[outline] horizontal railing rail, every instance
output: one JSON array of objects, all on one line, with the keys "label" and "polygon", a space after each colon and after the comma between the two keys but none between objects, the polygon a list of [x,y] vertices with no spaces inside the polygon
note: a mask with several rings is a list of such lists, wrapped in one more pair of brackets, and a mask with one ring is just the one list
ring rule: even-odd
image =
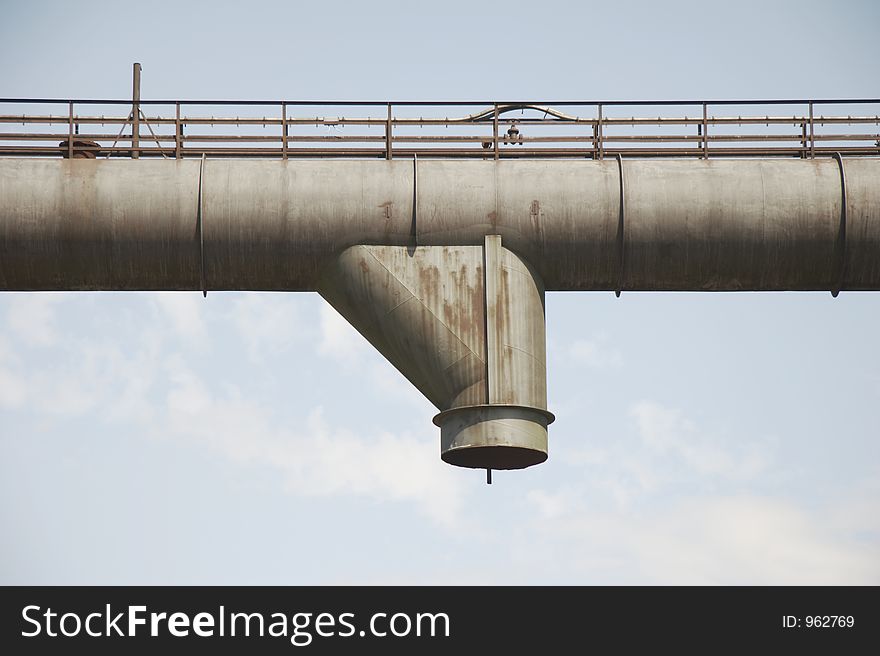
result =
[{"label": "horizontal railing rail", "polygon": [[[840,99],[669,101],[555,101],[551,102],[451,101],[334,101],[140,100],[0,98],[0,157],[121,158],[197,158],[201,157],[270,158],[330,157],[391,159],[398,157],[472,158],[491,159],[556,157],[602,159],[608,157],[753,157],[880,156],[880,99]],[[208,107],[219,113],[206,116]]]}]

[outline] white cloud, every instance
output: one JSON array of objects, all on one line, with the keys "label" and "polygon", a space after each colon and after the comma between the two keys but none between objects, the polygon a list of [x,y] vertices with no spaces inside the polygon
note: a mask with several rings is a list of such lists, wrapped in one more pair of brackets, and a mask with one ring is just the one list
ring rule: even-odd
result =
[{"label": "white cloud", "polygon": [[366,436],[327,426],[320,408],[313,410],[298,429],[273,426],[269,411],[253,401],[245,399],[233,388],[224,398],[213,395],[194,373],[178,362],[171,365],[171,386],[167,396],[168,422],[162,429],[164,434],[186,439],[196,439],[238,462],[278,469],[284,474],[288,491],[303,496],[356,495],[380,500],[412,502],[433,519],[445,525],[453,525],[460,513],[462,502],[460,485],[448,466],[440,462],[431,443],[405,435],[395,435],[387,432]]},{"label": "white cloud", "polygon": [[[40,418],[81,416],[99,411],[98,421],[138,421],[150,416],[150,394],[169,334],[160,322],[158,313],[136,315],[114,306],[111,312],[89,312],[85,321],[75,315],[83,308],[99,307],[91,295],[83,295],[58,310],[57,298],[49,301],[49,312],[25,313],[42,318],[35,325],[49,327],[40,339],[43,348],[37,353],[23,351],[21,347],[29,339],[9,324],[7,333],[0,333],[0,405],[23,407]],[[42,294],[24,295],[40,307]],[[63,338],[55,333],[54,323],[65,325]],[[6,309],[9,315],[20,305],[17,301]]]},{"label": "white cloud", "polygon": [[251,293],[237,297],[232,305],[231,318],[247,351],[249,359],[254,362],[262,362],[268,356],[273,356],[290,348],[293,344],[312,332],[309,322],[297,313],[297,307],[288,294]]},{"label": "white cloud", "polygon": [[382,396],[387,399],[394,399],[394,403],[399,406],[404,404],[411,408],[417,409],[422,413],[430,416],[438,411],[426,397],[382,356],[376,352],[375,357],[369,359],[366,369],[366,376],[375,387],[382,392]]},{"label": "white cloud", "polygon": [[747,486],[786,466],[772,463],[773,439],[722,439],[703,429],[681,411],[653,401],[641,401],[629,407],[636,427],[634,440],[624,435],[600,448],[572,448],[562,454],[565,466],[580,469],[579,486],[569,484],[533,489],[525,496],[534,512],[519,544],[512,545],[512,556],[524,568],[538,568],[545,577],[564,575],[571,582],[618,584],[880,584],[880,559],[876,558],[880,535],[880,472],[819,505],[753,492]]},{"label": "white cloud", "polygon": [[13,352],[8,339],[0,333],[0,406],[15,407],[22,405],[26,398],[26,384],[17,372],[20,367],[20,358]]},{"label": "white cloud", "polygon": [[153,297],[155,303],[162,317],[168,322],[175,333],[186,340],[192,345],[201,348],[207,345],[208,333],[204,319],[207,301],[201,294],[193,292],[156,292]]},{"label": "white cloud", "polygon": [[640,401],[631,406],[630,413],[636,420],[639,435],[644,445],[654,452],[660,454],[668,454],[683,461],[688,467],[702,475],[717,475],[745,479],[752,478],[767,468],[767,445],[741,440],[727,444],[699,429],[677,409],[666,407],[654,401]]},{"label": "white cloud", "polygon": [[342,361],[350,361],[362,355],[369,346],[368,342],[331,306],[326,302],[321,305],[320,314],[320,339],[317,350],[323,355]]},{"label": "white cloud", "polygon": [[398,371],[341,315],[325,300],[320,306],[320,334],[318,348],[320,354],[333,360],[346,374],[355,371],[377,389],[382,391],[385,398],[392,397],[398,402],[425,412],[436,412],[436,408]]},{"label": "white cloud", "polygon": [[25,401],[27,388],[25,382],[16,374],[12,371],[0,365],[0,406],[11,407],[17,407],[22,405]]},{"label": "white cloud", "polygon": [[[101,421],[120,421],[139,426],[144,433],[182,440],[195,440],[238,463],[274,468],[283,473],[287,490],[298,496],[352,496],[411,503],[439,523],[450,526],[457,518],[462,504],[460,483],[452,470],[438,459],[434,441],[384,432],[364,435],[326,424],[318,408],[294,428],[276,419],[273,411],[228,380],[207,379],[189,365],[184,353],[192,347],[192,341],[205,342],[208,332],[199,295],[157,294],[150,301],[159,312],[145,319],[133,317],[135,329],[117,317],[110,335],[84,339],[72,331],[63,343],[57,344],[49,361],[37,367],[16,355],[15,343],[24,339],[20,330],[0,338],[0,404],[7,407],[26,406],[39,417],[99,415]],[[375,387],[408,403],[428,404],[400,375],[382,362],[364,357],[370,347],[333,309],[323,303],[320,338],[324,351],[334,357],[348,357]],[[262,299],[235,301],[231,312],[245,347],[261,358],[264,350],[280,349],[297,336],[293,311]],[[41,326],[50,326],[53,318],[50,305],[20,303]],[[181,340],[186,340],[186,347],[178,350]]]},{"label": "white cloud", "polygon": [[55,323],[55,307],[64,300],[64,295],[52,293],[16,293],[5,299],[6,306],[7,324],[12,335],[28,346],[43,347],[49,347],[57,343],[58,335]]},{"label": "white cloud", "polygon": [[567,509],[570,501],[570,496],[563,491],[553,493],[540,489],[532,489],[527,494],[527,500],[538,509],[542,517],[551,519],[559,517],[563,515]]},{"label": "white cloud", "polygon": [[568,355],[573,362],[595,369],[616,368],[623,365],[623,357],[618,349],[605,345],[607,340],[600,338],[593,339],[577,339],[568,347]]},{"label": "white cloud", "polygon": [[720,434],[701,428],[679,409],[667,407],[655,401],[640,401],[629,405],[629,414],[633,421],[633,429],[594,443],[557,439],[558,443],[553,452],[555,458],[568,468],[582,471],[585,483],[593,494],[601,495],[603,504],[611,503],[621,510],[637,507],[652,499],[686,490],[691,494],[716,494],[732,486],[746,485],[771,472],[777,478],[783,474],[770,466],[775,450],[774,440],[767,436],[745,437]]},{"label": "white cloud", "polygon": [[[231,303],[218,314],[203,316],[200,310],[154,301],[161,311],[140,322],[140,316],[112,317],[112,329],[83,338],[71,325],[64,340],[38,352],[47,356],[42,362],[21,349],[25,337],[11,326],[0,337],[0,405],[30,409],[40,421],[49,416],[87,416],[99,421],[126,421],[136,436],[155,435],[174,442],[193,443],[256,472],[278,472],[287,492],[297,498],[367,499],[417,509],[435,524],[456,530],[446,533],[451,546],[466,526],[468,539],[496,555],[497,569],[477,573],[480,580],[506,582],[513,568],[529,573],[527,580],[616,583],[879,583],[877,548],[880,537],[879,474],[845,498],[816,507],[747,489],[747,484],[782,468],[771,465],[772,441],[762,436],[731,437],[700,426],[681,410],[648,400],[630,405],[630,432],[582,446],[572,440],[554,452],[560,485],[513,491],[517,530],[506,523],[504,503],[476,495],[474,478],[439,461],[434,436],[359,430],[355,418],[347,421],[351,429],[327,421],[318,406],[290,420],[291,409],[271,406],[236,375],[216,377],[188,355],[192,340],[209,333],[208,319],[234,321],[239,313],[245,315],[225,347],[252,349],[254,357],[264,357],[296,339],[305,339],[353,371],[374,393],[426,407],[430,405],[330,307],[322,304],[320,320],[304,333],[292,326],[295,311],[269,305],[268,298]],[[41,326],[67,325],[49,309]]]},{"label": "white cloud", "polygon": [[0,359],[0,405],[21,406],[26,403],[31,410],[41,416],[81,416],[101,407],[101,417],[110,420],[128,420],[141,419],[150,414],[147,396],[155,379],[155,371],[159,361],[157,345],[146,338],[139,340],[133,334],[125,334],[140,345],[129,353],[116,343],[98,340],[71,341],[67,348],[54,350],[47,364],[39,367],[18,358],[5,365]]},{"label": "white cloud", "polygon": [[[556,549],[559,561],[576,573],[575,580],[595,583],[702,584],[742,584],[765,585],[808,584],[880,584],[880,561],[876,556],[876,544],[859,538],[858,527],[872,521],[866,514],[849,532],[840,532],[826,521],[832,507],[808,508],[781,499],[746,495],[734,495],[699,499],[695,498],[661,503],[647,511],[610,514],[592,509],[586,501],[562,514],[546,514],[534,525],[533,530]],[[530,559],[528,550],[517,549],[518,559]],[[532,551],[540,552],[542,545],[532,545]]]}]

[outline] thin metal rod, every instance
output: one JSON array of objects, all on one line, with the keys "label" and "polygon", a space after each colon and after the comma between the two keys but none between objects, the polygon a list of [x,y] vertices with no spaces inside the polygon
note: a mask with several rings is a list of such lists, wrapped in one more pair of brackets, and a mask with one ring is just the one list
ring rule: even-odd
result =
[{"label": "thin metal rod", "polygon": [[167,159],[167,155],[165,153],[165,149],[163,148],[159,138],[153,130],[150,124],[145,115],[141,111],[141,116],[150,133],[154,140],[163,159]]},{"label": "thin metal rod", "polygon": [[814,113],[813,102],[809,102],[809,119],[810,141],[810,157],[811,159],[815,157],[815,146],[814,123]]},{"label": "thin metal rod", "polygon": [[703,158],[708,160],[708,108],[707,103],[703,103],[702,108],[702,127],[703,149]]},{"label": "thin metal rod", "polygon": [[492,469],[486,469],[486,483],[490,485],[492,484]]},{"label": "thin metal rod", "polygon": [[[172,105],[177,102],[189,105],[278,105],[282,102],[292,106],[385,106],[389,103],[401,106],[447,106],[504,105],[526,105],[537,104],[533,101],[513,100],[496,101],[492,100],[436,100],[415,101],[405,100],[281,100],[181,99],[140,100],[143,105]],[[551,100],[540,101],[545,104],[586,107],[602,105],[619,107],[634,106],[698,106],[704,103],[713,105],[803,105],[808,103],[823,104],[880,104],[880,98],[837,98],[803,99],[701,99],[679,100]],[[42,98],[25,98],[5,97],[0,99],[0,103],[41,104],[66,104],[72,100],[79,104],[120,105],[131,105],[131,100],[110,99]]]},{"label": "thin metal rod", "polygon": [[140,112],[140,93],[141,67],[141,63],[133,63],[133,70],[132,105],[132,126],[131,155],[132,159],[139,159],[139,134]]},{"label": "thin metal rod", "polygon": [[498,103],[494,103],[493,124],[493,139],[494,159],[498,160],[500,156],[499,149],[499,131],[498,127],[499,113],[499,108]]},{"label": "thin metal rod", "polygon": [[68,159],[73,159],[73,129],[74,107],[74,103],[71,101],[69,104],[69,128],[67,150],[68,148]]},{"label": "thin metal rod", "polygon": [[808,155],[808,150],[807,121],[801,123],[801,130],[802,134],[801,139],[801,143],[803,147],[803,150],[801,155],[801,159],[806,159]]},{"label": "thin metal rod", "polygon": [[287,107],[285,103],[281,103],[282,130],[282,159],[287,160],[288,158],[288,134],[287,111]]},{"label": "thin metal rod", "polygon": [[386,136],[385,134],[386,148],[386,160],[392,160],[393,156],[392,151],[392,106],[390,102],[387,107]]},{"label": "thin metal rod", "polygon": [[592,123],[593,130],[592,141],[592,146],[593,150],[592,155],[592,159],[598,159],[598,121]]},{"label": "thin metal rod", "polygon": [[180,103],[175,103],[175,159],[181,159],[182,140],[183,130],[181,119],[181,112]]}]

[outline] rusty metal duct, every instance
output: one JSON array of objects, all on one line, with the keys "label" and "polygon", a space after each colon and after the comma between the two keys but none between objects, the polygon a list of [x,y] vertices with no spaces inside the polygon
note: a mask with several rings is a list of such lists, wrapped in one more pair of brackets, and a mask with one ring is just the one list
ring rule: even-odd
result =
[{"label": "rusty metal duct", "polygon": [[456,465],[496,469],[526,467],[547,458],[547,426],[554,418],[546,409],[544,290],[706,290],[880,290],[880,159],[827,157],[814,159],[662,160],[363,160],[188,160],[0,159],[0,290],[230,290],[319,291],[439,408],[442,459]]},{"label": "rusty metal duct", "polygon": [[317,290],[441,411],[433,420],[441,428],[441,458],[454,465],[492,469],[518,469],[542,462],[547,458],[547,426],[554,418],[546,409],[544,290],[540,277],[525,261],[503,247],[499,235],[488,235],[483,246],[355,246],[347,249],[330,264]]}]

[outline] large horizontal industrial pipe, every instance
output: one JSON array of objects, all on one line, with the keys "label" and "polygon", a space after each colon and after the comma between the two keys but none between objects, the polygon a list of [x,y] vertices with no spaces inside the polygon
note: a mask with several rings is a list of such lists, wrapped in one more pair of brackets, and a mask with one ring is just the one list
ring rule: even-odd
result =
[{"label": "large horizontal industrial pipe", "polygon": [[481,245],[486,234],[500,234],[506,247],[533,265],[549,290],[880,290],[880,160],[871,158],[811,160],[455,161],[264,161],[0,160],[0,290],[316,290],[322,269],[344,250],[354,245],[425,246]]},{"label": "large horizontal industrial pipe", "polygon": [[319,291],[440,410],[441,458],[454,465],[491,469],[519,469],[547,459],[547,426],[554,418],[547,409],[544,310],[544,290],[830,290],[880,290],[880,159],[825,160],[533,161],[190,161],[0,160],[0,290],[238,290]]}]

